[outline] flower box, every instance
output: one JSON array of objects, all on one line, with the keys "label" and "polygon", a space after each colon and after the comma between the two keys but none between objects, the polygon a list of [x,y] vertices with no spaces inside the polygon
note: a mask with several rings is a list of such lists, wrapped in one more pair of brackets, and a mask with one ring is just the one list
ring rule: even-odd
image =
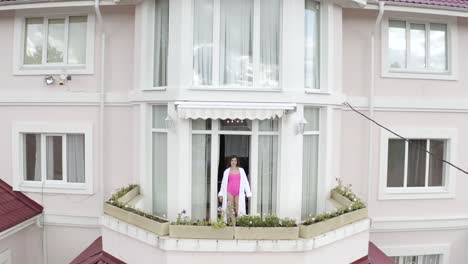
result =
[{"label": "flower box", "polygon": [[366,207],[361,209],[344,214],[338,216],[321,222],[315,223],[308,225],[299,225],[299,234],[301,238],[311,238],[330,231],[334,230],[343,226],[357,221],[368,217],[368,211]]},{"label": "flower box", "polygon": [[211,226],[205,226],[183,225],[169,225],[169,236],[172,238],[198,239],[209,239],[228,240],[232,240],[234,237],[234,227],[219,227],[219,228]]},{"label": "flower box", "polygon": [[350,200],[346,197],[340,194],[334,190],[332,190],[331,193],[331,198],[337,202],[344,207],[349,207],[352,203],[353,201]]},{"label": "flower box", "polygon": [[169,222],[159,222],[123,209],[108,203],[104,203],[104,213],[114,217],[123,221],[127,223],[138,227],[154,233],[161,236],[165,236],[169,234]]},{"label": "flower box", "polygon": [[123,204],[127,204],[129,202],[137,196],[139,195],[140,191],[139,186],[136,186],[124,195],[121,197],[117,199],[117,201]]},{"label": "flower box", "polygon": [[235,239],[246,240],[289,240],[298,239],[299,231],[299,227],[234,227],[234,235]]}]

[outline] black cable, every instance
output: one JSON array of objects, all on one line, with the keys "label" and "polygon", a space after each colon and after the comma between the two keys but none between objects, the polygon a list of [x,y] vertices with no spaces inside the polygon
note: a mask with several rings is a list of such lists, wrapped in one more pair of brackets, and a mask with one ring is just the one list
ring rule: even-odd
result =
[{"label": "black cable", "polygon": [[[399,138],[404,140],[410,144],[410,140],[385,127],[377,122],[356,109],[347,102],[343,102],[343,106],[344,105],[348,107],[353,111],[357,113],[373,123],[391,133]],[[464,170],[463,169],[444,159],[441,159],[431,152],[418,146],[413,144],[415,147],[427,153],[433,157],[433,158],[443,162],[449,165],[466,174],[468,174],[468,171]]]}]

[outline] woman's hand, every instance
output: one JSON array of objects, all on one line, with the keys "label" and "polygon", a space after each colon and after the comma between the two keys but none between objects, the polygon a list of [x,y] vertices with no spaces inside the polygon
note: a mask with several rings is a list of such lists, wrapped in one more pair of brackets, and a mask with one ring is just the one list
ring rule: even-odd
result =
[{"label": "woman's hand", "polygon": [[218,198],[220,203],[221,202],[222,204],[223,200],[223,196],[219,196]]}]

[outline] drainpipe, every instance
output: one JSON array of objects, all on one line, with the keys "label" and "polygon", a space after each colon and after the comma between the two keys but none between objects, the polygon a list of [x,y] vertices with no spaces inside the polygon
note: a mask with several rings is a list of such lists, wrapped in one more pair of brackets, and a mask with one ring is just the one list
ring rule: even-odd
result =
[{"label": "drainpipe", "polygon": [[99,196],[99,203],[100,215],[104,214],[103,213],[104,191],[104,114],[105,86],[105,59],[106,37],[106,33],[104,27],[102,15],[100,9],[100,0],[95,0],[95,4],[94,6],[97,19],[101,32],[101,44],[100,73],[100,77],[99,114],[99,152],[99,173],[100,177]]},{"label": "drainpipe", "polygon": [[[371,34],[371,66],[370,77],[371,75],[370,83],[369,98],[368,100],[369,116],[372,120],[374,117],[374,101],[375,79],[375,34],[379,27],[381,22],[384,11],[384,7],[385,1],[378,1],[379,8],[379,12],[373,28]],[[372,127],[374,125],[369,121],[368,132],[369,136],[368,151],[369,155],[368,160],[368,175],[367,198],[368,204],[371,198],[372,182],[372,169],[373,147],[373,137],[374,135]]]}]

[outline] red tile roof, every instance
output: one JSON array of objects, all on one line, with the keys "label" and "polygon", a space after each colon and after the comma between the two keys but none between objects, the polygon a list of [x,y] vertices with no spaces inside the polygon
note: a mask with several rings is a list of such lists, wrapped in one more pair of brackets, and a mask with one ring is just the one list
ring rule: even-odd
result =
[{"label": "red tile roof", "polygon": [[86,249],[69,264],[126,264],[126,263],[103,251],[102,241],[102,237],[99,237]]},{"label": "red tile roof", "polygon": [[350,264],[396,264],[390,258],[371,242],[369,242],[368,255]]},{"label": "red tile roof", "polygon": [[455,8],[468,9],[468,0],[383,0],[386,2],[392,2],[401,4],[412,5],[419,5],[435,7],[446,8]]},{"label": "red tile roof", "polygon": [[0,232],[4,231],[33,217],[42,213],[43,207],[22,193],[17,191],[13,191],[11,186],[4,181],[0,180]]}]

